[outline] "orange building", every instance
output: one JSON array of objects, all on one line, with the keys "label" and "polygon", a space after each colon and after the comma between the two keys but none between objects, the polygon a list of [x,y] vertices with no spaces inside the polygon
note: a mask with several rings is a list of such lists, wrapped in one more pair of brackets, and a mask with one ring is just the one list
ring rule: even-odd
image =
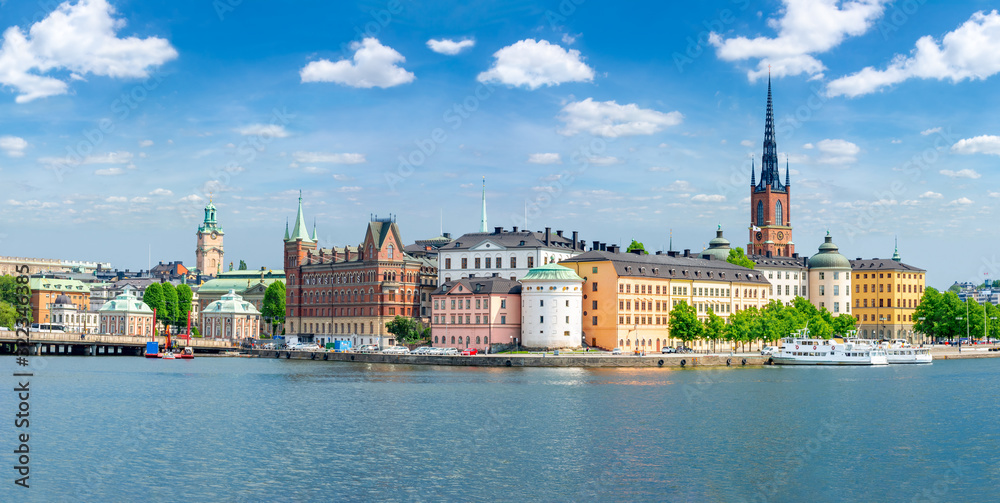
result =
[{"label": "orange building", "polygon": [[890,259],[852,260],[852,285],[854,300],[853,314],[857,321],[858,336],[874,339],[905,339],[911,342],[917,342],[922,337],[913,331],[915,309],[920,302],[925,286],[925,270],[902,263],[897,253]]},{"label": "orange building", "polygon": [[72,304],[81,312],[87,312],[90,308],[90,290],[88,286],[80,281],[76,280],[58,279],[50,277],[43,276],[29,278],[29,284],[32,293],[31,300],[33,323],[52,323],[51,310],[56,303],[56,299],[61,295],[66,295]]}]

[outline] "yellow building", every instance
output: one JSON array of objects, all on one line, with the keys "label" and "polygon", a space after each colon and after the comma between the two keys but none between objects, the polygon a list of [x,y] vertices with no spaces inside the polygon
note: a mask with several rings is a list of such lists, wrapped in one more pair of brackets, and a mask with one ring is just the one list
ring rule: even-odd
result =
[{"label": "yellow building", "polygon": [[852,260],[852,285],[854,305],[852,313],[857,321],[858,335],[865,338],[894,339],[905,339],[911,342],[922,342],[922,334],[913,334],[913,314],[923,294],[925,283],[925,270],[902,263],[897,253],[890,259]]},{"label": "yellow building", "polygon": [[[719,260],[709,260],[689,255],[680,257],[675,253],[648,255],[620,252],[616,245],[605,251],[591,251],[560,262],[584,279],[582,335],[588,345],[605,349],[620,347],[626,352],[634,350],[659,351],[662,347],[682,345],[681,341],[671,338],[669,332],[669,315],[673,306],[682,301],[694,306],[700,320],[708,319],[710,310],[725,319],[733,312],[752,306],[762,307],[767,304],[769,284],[765,278],[751,270]],[[719,342],[695,341],[695,349],[728,350],[729,346]]]}]

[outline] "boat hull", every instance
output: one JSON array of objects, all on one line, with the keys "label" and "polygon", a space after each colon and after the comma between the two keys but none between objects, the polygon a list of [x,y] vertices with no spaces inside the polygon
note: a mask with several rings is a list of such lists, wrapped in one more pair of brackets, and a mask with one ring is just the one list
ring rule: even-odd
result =
[{"label": "boat hull", "polygon": [[816,365],[839,366],[860,366],[887,365],[888,361],[880,361],[877,359],[851,360],[842,360],[838,361],[832,360],[805,360],[800,357],[788,358],[775,356],[771,358],[774,364],[785,365]]}]

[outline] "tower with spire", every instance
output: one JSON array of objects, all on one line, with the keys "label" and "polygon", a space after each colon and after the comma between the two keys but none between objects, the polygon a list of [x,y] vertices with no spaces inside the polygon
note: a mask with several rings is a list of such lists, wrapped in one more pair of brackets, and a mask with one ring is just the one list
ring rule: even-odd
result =
[{"label": "tower with spire", "polygon": [[769,74],[761,170],[759,180],[756,176],[756,170],[752,160],[750,215],[751,219],[749,243],[747,247],[748,254],[755,255],[790,256],[795,252],[790,219],[790,180],[787,156],[784,182],[782,182],[778,163],[775,133],[771,83]]},{"label": "tower with spire", "polygon": [[199,274],[213,276],[221,272],[224,257],[223,240],[224,232],[222,226],[218,223],[216,214],[217,210],[211,198],[204,210],[205,214],[203,223],[199,227],[197,232],[196,261],[196,268]]},{"label": "tower with spire", "polygon": [[482,202],[481,221],[480,232],[488,232],[487,215],[486,205],[485,186],[485,176],[483,176],[482,195]]}]

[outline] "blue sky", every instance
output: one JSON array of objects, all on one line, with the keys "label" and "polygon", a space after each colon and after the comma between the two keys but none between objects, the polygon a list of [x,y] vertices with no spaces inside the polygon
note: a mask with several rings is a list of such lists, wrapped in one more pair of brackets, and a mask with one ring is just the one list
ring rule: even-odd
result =
[{"label": "blue sky", "polygon": [[443,211],[444,230],[455,235],[478,230],[481,178],[486,175],[490,226],[521,226],[526,205],[531,229],[578,230],[586,241],[644,242],[648,249],[666,249],[672,229],[675,248],[702,249],[720,223],[735,246],[748,242],[749,158],[760,158],[768,69],[771,64],[779,159],[792,167],[792,223],[798,252],[812,255],[828,229],[847,257],[889,257],[896,235],[904,261],[928,270],[929,285],[1000,276],[994,208],[1000,200],[997,178],[1000,47],[1000,15],[985,1],[907,2],[808,0],[613,4],[589,0],[486,2],[297,2],[293,8],[279,3],[91,0],[76,2],[5,2],[0,9],[4,37],[0,57],[0,114],[1,254],[111,261],[115,267],[145,268],[150,244],[153,260],[194,262],[195,231],[210,193],[219,209],[228,259],[273,267],[281,264],[281,237],[302,189],[307,218],[317,222],[322,247],[359,243],[370,214],[396,214],[405,241],[437,236]]}]

